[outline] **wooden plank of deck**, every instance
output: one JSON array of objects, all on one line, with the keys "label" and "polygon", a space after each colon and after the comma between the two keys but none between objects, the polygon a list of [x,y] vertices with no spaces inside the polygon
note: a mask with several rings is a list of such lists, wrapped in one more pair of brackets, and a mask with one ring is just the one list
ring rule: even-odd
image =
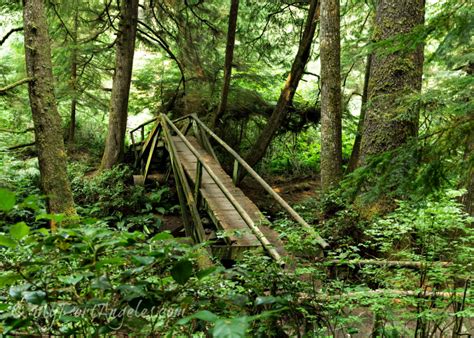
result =
[{"label": "wooden plank of deck", "polygon": [[[217,226],[231,235],[228,236],[233,246],[240,247],[260,247],[261,243],[252,232],[235,208],[220,189],[204,168],[203,170],[200,191],[205,201],[217,222]],[[265,220],[263,215],[255,205],[239,188],[235,187],[231,179],[216,160],[202,148],[194,137],[188,137],[189,141],[203,158],[205,162],[211,169],[243,208],[244,208],[255,223],[280,253],[284,252],[282,244],[275,231],[261,224]],[[173,140],[183,167],[193,182],[195,183],[197,159],[191,151],[179,137],[175,136]]]}]

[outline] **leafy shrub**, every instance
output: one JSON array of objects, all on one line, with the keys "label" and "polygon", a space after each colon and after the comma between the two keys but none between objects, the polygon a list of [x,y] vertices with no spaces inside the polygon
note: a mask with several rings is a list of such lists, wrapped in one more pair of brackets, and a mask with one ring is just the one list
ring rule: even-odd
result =
[{"label": "leafy shrub", "polygon": [[84,175],[86,168],[77,164],[70,171],[71,180],[75,201],[81,214],[88,215],[94,217],[100,217],[102,220],[116,222],[119,226],[126,227],[136,226],[134,229],[141,229],[145,226],[156,228],[160,226],[161,222],[156,214],[163,214],[171,210],[174,205],[168,198],[169,189],[166,187],[162,187],[147,193],[144,187],[133,184],[132,171],[129,167],[121,165],[109,170],[105,170],[94,176],[90,176]]},{"label": "leafy shrub", "polygon": [[[147,239],[143,233],[116,231],[107,227],[104,222],[89,220],[75,220],[77,225],[60,227],[55,234],[45,228],[33,229],[23,222],[12,224],[6,234],[0,235],[0,250],[2,271],[0,275],[0,332],[47,333],[59,335],[80,334],[88,336],[123,330],[141,332],[152,330],[157,320],[166,320],[167,313],[162,306],[167,302],[177,303],[190,278],[196,279],[200,272],[195,263],[199,250],[176,240],[166,232]],[[9,196],[8,200],[4,198],[0,210],[10,211],[14,203],[14,195],[3,192],[2,197]],[[37,215],[44,218],[54,219],[61,224],[62,215]]]}]

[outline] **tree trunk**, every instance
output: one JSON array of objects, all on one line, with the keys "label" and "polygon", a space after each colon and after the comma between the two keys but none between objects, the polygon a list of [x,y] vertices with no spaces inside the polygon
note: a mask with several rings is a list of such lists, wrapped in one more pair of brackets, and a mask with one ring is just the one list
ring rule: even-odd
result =
[{"label": "tree trunk", "polygon": [[[368,157],[386,152],[397,148],[405,143],[411,138],[417,136],[419,112],[417,107],[406,107],[403,98],[421,91],[423,67],[423,43],[410,50],[399,50],[390,54],[383,50],[375,50],[371,60],[368,90],[368,101],[363,130],[358,165],[366,165]],[[375,41],[380,41],[395,38],[400,35],[411,33],[413,29],[424,23],[424,0],[380,0],[376,10]]]},{"label": "tree trunk", "polygon": [[[287,79],[282,90],[276,106],[264,129],[259,136],[251,152],[245,159],[249,165],[254,166],[264,155],[275,133],[281,125],[286,115],[288,106],[292,101],[299,82],[303,75],[306,64],[309,59],[311,47],[319,16],[319,0],[311,0],[308,14],[302,38],[299,45],[298,51]],[[244,178],[241,174],[240,179]]]},{"label": "tree trunk", "polygon": [[[467,193],[462,196],[462,201],[465,206],[466,212],[472,217],[474,217],[474,130],[472,127],[467,136],[466,141],[466,145],[464,155],[464,160],[467,165],[467,170],[465,182],[465,188],[467,189]],[[466,69],[467,75],[470,76],[474,76],[474,62],[470,61]],[[474,114],[472,111],[470,114]]]},{"label": "tree trunk", "polygon": [[346,170],[346,174],[353,172],[356,168],[359,159],[360,147],[365,117],[367,103],[368,89],[368,85],[370,72],[371,58],[371,53],[367,57],[365,72],[364,80],[362,97],[361,102],[361,107],[357,129],[357,132],[348,165]]},{"label": "tree trunk", "polygon": [[74,23],[72,33],[72,47],[73,49],[71,53],[71,86],[72,96],[70,112],[70,121],[68,137],[68,142],[72,144],[75,138],[76,121],[77,99],[78,95],[77,94],[77,41],[78,19],[78,13],[77,2],[74,2],[75,7],[74,10]]},{"label": "tree trunk", "polygon": [[466,185],[467,193],[463,196],[462,201],[465,206],[466,211],[470,216],[474,217],[474,132],[471,128],[471,131],[467,138],[467,143],[465,153],[465,160],[467,164],[468,168],[467,167]]},{"label": "tree trunk", "polygon": [[221,100],[218,109],[215,114],[211,122],[211,128],[215,128],[216,124],[219,119],[223,115],[226,110],[231,77],[233,56],[234,50],[236,29],[237,25],[238,9],[239,4],[239,0],[231,0],[231,5],[229,15],[227,38],[226,52],[225,56],[224,75],[224,82],[221,95]]},{"label": "tree trunk", "polygon": [[321,183],[323,192],[327,191],[331,188],[338,184],[342,176],[342,134],[341,119],[342,115],[341,106],[341,86],[340,63],[340,7],[339,0],[321,0],[321,29],[320,50],[321,72]]},{"label": "tree trunk", "polygon": [[115,71],[112,88],[109,117],[108,133],[101,165],[101,169],[110,169],[121,161],[124,153],[124,147],[127,119],[129,95],[132,73],[133,62],[138,16],[138,0],[121,0],[119,28],[117,39]]},{"label": "tree trunk", "polygon": [[70,215],[75,214],[74,202],[67,174],[67,161],[62,132],[61,119],[57,109],[54,93],[50,43],[43,0],[24,0],[23,16],[24,22],[24,38],[27,75],[34,80],[29,82],[29,97],[34,125],[42,188],[48,199],[48,212],[53,213],[64,213]]}]

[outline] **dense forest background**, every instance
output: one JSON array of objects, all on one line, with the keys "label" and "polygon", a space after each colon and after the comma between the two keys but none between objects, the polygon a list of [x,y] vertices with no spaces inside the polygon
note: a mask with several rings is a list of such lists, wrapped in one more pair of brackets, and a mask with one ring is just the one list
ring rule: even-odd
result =
[{"label": "dense forest background", "polygon": [[[311,0],[291,1],[211,0],[90,1],[26,0],[0,2],[0,334],[121,335],[242,337],[247,336],[354,336],[393,337],[469,336],[474,331],[472,281],[474,195],[473,32],[473,11],[468,0]],[[248,252],[230,265],[202,255],[213,242],[194,243],[183,239],[181,213],[174,179],[137,184],[129,131],[162,113],[173,119],[194,113],[253,167],[315,230],[302,229],[249,177],[239,172],[239,186],[265,214],[289,253],[284,269],[265,255]],[[218,152],[223,168],[232,175],[232,159]],[[319,235],[329,244],[327,248],[320,247]]]}]

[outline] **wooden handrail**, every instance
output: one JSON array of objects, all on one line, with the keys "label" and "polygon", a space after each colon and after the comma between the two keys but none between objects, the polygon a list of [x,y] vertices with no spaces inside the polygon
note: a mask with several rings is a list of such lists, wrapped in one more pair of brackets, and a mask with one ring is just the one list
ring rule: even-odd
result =
[{"label": "wooden handrail", "polygon": [[142,128],[147,125],[154,122],[159,118],[157,117],[154,118],[141,124],[135,128],[129,131],[131,132],[128,133],[133,133],[141,128]]},{"label": "wooden handrail", "polygon": [[169,125],[173,129],[177,136],[181,139],[194,155],[212,179],[230,202],[236,209],[236,210],[255,235],[262,245],[268,252],[280,265],[285,265],[280,255],[265,236],[255,224],[252,219],[220,180],[205,161],[203,160],[201,155],[165,114],[162,114],[162,121]]},{"label": "wooden handrail", "polygon": [[254,169],[234,150],[210,129],[194,114],[190,114],[172,122],[176,122],[188,118],[194,119],[198,125],[218,143],[229,153],[233,156],[233,157],[265,190],[274,199],[292,216],[292,218],[306,230],[314,236],[318,244],[324,249],[328,248],[329,244],[295,211],[281,196],[274,191],[271,187]]}]

